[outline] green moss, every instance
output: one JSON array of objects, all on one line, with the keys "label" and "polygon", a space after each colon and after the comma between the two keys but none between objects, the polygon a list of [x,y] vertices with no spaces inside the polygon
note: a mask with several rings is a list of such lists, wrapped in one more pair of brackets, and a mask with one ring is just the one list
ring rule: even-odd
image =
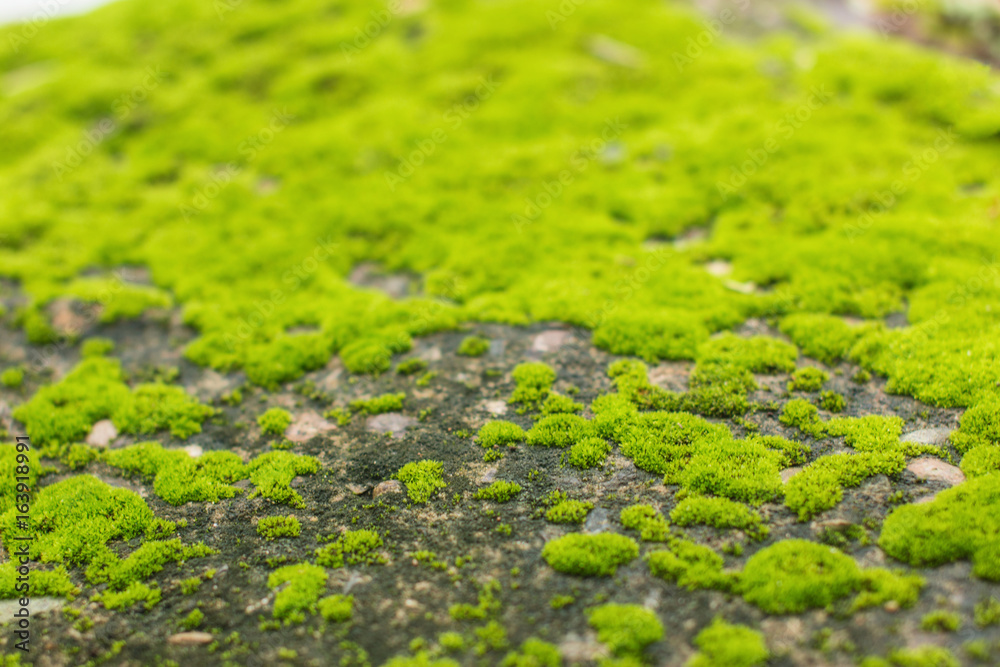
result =
[{"label": "green moss", "polygon": [[570,414],[554,414],[542,418],[526,433],[526,440],[529,445],[562,448],[568,447],[588,437],[593,433],[592,426],[589,421],[579,416]]},{"label": "green moss", "polygon": [[974,610],[974,621],[978,627],[988,627],[996,625],[1000,625],[1000,600],[993,597],[987,597],[975,605]]},{"label": "green moss", "polygon": [[443,632],[438,635],[438,642],[442,649],[451,652],[457,652],[465,650],[465,641],[461,633],[450,631],[448,632]]},{"label": "green moss", "polygon": [[500,420],[494,420],[488,422],[481,427],[478,433],[477,439],[478,443],[481,447],[487,448],[503,446],[511,446],[526,439],[526,433],[521,427],[514,423]]},{"label": "green moss", "polygon": [[652,363],[663,360],[693,359],[700,344],[708,339],[709,331],[707,326],[689,313],[669,312],[641,313],[615,313],[594,330],[593,339],[594,345],[614,354],[638,356]]},{"label": "green moss", "polygon": [[355,531],[346,531],[331,543],[316,550],[315,554],[317,563],[326,567],[339,568],[345,565],[376,564],[381,564],[386,561],[378,551],[383,545],[382,539],[375,530],[364,529]]},{"label": "green moss", "polygon": [[545,515],[547,520],[556,523],[581,523],[585,520],[587,515],[593,508],[593,503],[575,500],[563,500],[558,502],[548,509]]},{"label": "green moss", "polygon": [[542,555],[551,567],[558,571],[579,576],[612,576],[619,566],[627,564],[638,556],[638,545],[630,538],[612,533],[588,534],[572,533],[547,542],[542,551]]},{"label": "green moss", "polygon": [[779,419],[783,424],[797,428],[801,431],[816,438],[822,437],[824,433],[824,425],[818,415],[818,408],[804,399],[793,399],[785,404]]},{"label": "green moss", "polygon": [[756,605],[768,613],[777,614],[800,613],[808,609],[825,607],[835,601],[851,594],[861,585],[861,574],[853,559],[830,547],[797,539],[791,539],[776,543],[753,555],[747,562],[741,578],[740,590],[745,600]]},{"label": "green moss", "polygon": [[109,590],[99,597],[101,602],[106,609],[124,609],[141,602],[146,610],[152,609],[161,599],[162,593],[155,583],[151,585],[138,582],[134,582],[125,589],[118,592]]},{"label": "green moss", "polygon": [[562,659],[558,648],[554,645],[536,638],[528,638],[521,645],[519,650],[508,653],[500,664],[501,667],[561,667]]},{"label": "green moss", "polygon": [[474,652],[478,655],[483,655],[491,651],[497,651],[506,649],[509,645],[505,628],[497,620],[491,620],[483,626],[475,629],[474,632],[478,640],[474,646]]},{"label": "green moss", "polygon": [[832,391],[822,391],[820,394],[820,407],[824,410],[834,413],[841,413],[846,406],[846,400],[842,395]]},{"label": "green moss", "polygon": [[459,663],[447,658],[432,658],[426,651],[422,651],[413,656],[398,656],[391,659],[382,665],[382,667],[459,667]]},{"label": "green moss", "polygon": [[80,351],[83,358],[92,357],[100,357],[108,355],[114,350],[115,346],[114,342],[110,339],[99,337],[86,339],[81,345]]},{"label": "green moss", "polygon": [[754,373],[785,373],[794,370],[798,352],[795,346],[779,339],[763,336],[757,336],[748,338],[727,332],[714,337],[699,347],[697,359],[699,365],[712,364],[733,365]]},{"label": "green moss", "polygon": [[773,500],[781,496],[782,490],[780,471],[784,457],[781,453],[768,449],[760,440],[738,440],[721,439],[702,443],[684,470],[671,477],[665,476],[665,482],[677,481],[686,489],[702,494],[713,494],[756,505]]},{"label": "green moss", "polygon": [[759,667],[765,664],[770,656],[763,634],[746,626],[730,624],[717,616],[711,624],[699,632],[694,641],[699,650],[688,663],[688,667]]},{"label": "green moss", "polygon": [[867,327],[853,327],[838,317],[820,314],[798,313],[783,318],[780,324],[780,330],[791,338],[801,349],[804,354],[832,366],[846,356],[853,345],[867,331]]},{"label": "green moss", "polygon": [[621,453],[633,460],[636,466],[653,473],[662,474],[671,479],[685,467],[689,460],[705,443],[731,436],[727,426],[711,423],[699,417],[684,412],[653,412],[638,414],[627,428],[620,441]]},{"label": "green moss", "polygon": [[990,399],[970,408],[962,415],[958,431],[952,433],[949,438],[957,450],[964,454],[977,445],[1000,445],[1000,400]]},{"label": "green moss", "polygon": [[670,518],[676,524],[683,527],[698,524],[708,525],[718,528],[742,530],[755,539],[765,539],[770,531],[759,513],[739,503],[723,498],[713,498],[701,496],[689,496],[683,500],[671,511]]},{"label": "green moss", "polygon": [[913,648],[893,649],[887,657],[890,664],[895,667],[960,667],[960,663],[947,648],[929,645],[925,645]]},{"label": "green moss", "polygon": [[397,366],[396,371],[399,375],[409,376],[424,371],[428,366],[427,361],[419,358],[412,358],[400,362]]},{"label": "green moss", "polygon": [[1000,548],[996,537],[1000,532],[1000,473],[993,473],[969,480],[962,484],[942,492],[932,501],[918,505],[904,505],[893,510],[884,522],[879,544],[888,555],[915,566],[934,566],[970,557],[973,562],[973,573],[984,579],[1000,582]]},{"label": "green moss", "polygon": [[593,429],[598,437],[609,439],[620,442],[638,417],[639,412],[634,403],[621,393],[601,395],[592,402],[590,408],[594,415],[592,422]]},{"label": "green moss", "polygon": [[162,570],[167,564],[181,562],[194,558],[206,557],[217,552],[203,544],[183,545],[180,538],[166,541],[152,540],[145,542],[126,558],[121,559],[106,547],[100,547],[86,570],[87,579],[92,583],[107,583],[110,590],[124,590],[134,583],[144,581]]},{"label": "green moss", "polygon": [[[860,452],[887,452],[899,450],[911,455],[919,454],[926,449],[917,445],[900,445],[899,437],[902,432],[903,422],[901,418],[893,416],[870,415],[858,418],[835,418],[826,423],[825,430],[830,436],[844,436],[846,444]],[[939,451],[933,448],[929,451]]]},{"label": "green moss", "polygon": [[402,409],[406,396],[404,392],[385,394],[371,399],[351,401],[351,409],[371,415],[375,415],[390,412],[398,411]]},{"label": "green moss", "polygon": [[577,413],[583,410],[584,405],[566,396],[552,392],[547,397],[542,404],[541,411],[542,415],[565,414]]},{"label": "green moss", "polygon": [[446,484],[443,480],[443,463],[430,460],[423,460],[406,464],[397,472],[396,478],[406,485],[409,499],[416,503],[426,503],[438,489],[445,488]]},{"label": "green moss", "polygon": [[64,455],[60,458],[60,462],[67,466],[70,470],[77,470],[84,467],[91,462],[98,459],[100,455],[99,451],[95,448],[82,444],[73,444],[68,449]]},{"label": "green moss", "polygon": [[738,574],[723,571],[724,559],[711,548],[685,540],[676,539],[671,542],[669,550],[653,551],[646,556],[650,570],[653,575],[692,590],[705,588],[726,591],[732,590],[738,579]]},{"label": "green moss", "polygon": [[521,404],[523,409],[532,410],[538,409],[542,401],[547,397],[556,378],[556,373],[549,365],[539,362],[524,362],[515,367],[511,375],[516,383],[515,389],[508,402],[512,404]]},{"label": "green moss", "polygon": [[811,452],[811,448],[803,443],[786,439],[778,436],[756,435],[751,435],[744,440],[749,443],[758,443],[771,450],[780,454],[782,459],[781,463],[782,467],[801,464],[805,462]]},{"label": "green moss", "polygon": [[604,439],[599,437],[586,437],[572,445],[568,453],[567,462],[574,467],[581,469],[589,469],[603,467],[611,448],[610,444]]},{"label": "green moss", "polygon": [[634,360],[623,359],[609,364],[608,373],[622,397],[628,401],[636,408],[658,410],[677,410],[679,406],[679,397],[675,392],[670,392],[652,384],[649,380],[647,367],[644,363]]},{"label": "green moss", "polygon": [[496,614],[500,609],[501,603],[497,596],[500,591],[500,583],[495,580],[491,580],[482,586],[478,594],[478,605],[462,604],[452,605],[449,610],[450,616],[456,620],[481,620],[490,615]]},{"label": "green moss", "polygon": [[944,610],[934,610],[924,615],[921,619],[920,628],[926,631],[933,632],[955,632],[961,625],[961,618],[957,613]]},{"label": "green moss", "polygon": [[343,623],[351,620],[353,616],[353,609],[354,597],[350,595],[330,595],[319,600],[318,605],[319,612],[325,620],[337,623]]},{"label": "green moss", "polygon": [[24,370],[18,367],[9,367],[0,374],[0,385],[12,389],[18,388],[22,385],[24,377]]},{"label": "green moss", "polygon": [[903,608],[908,608],[915,605],[926,582],[922,576],[900,572],[893,572],[880,568],[874,568],[861,571],[860,591],[852,603],[850,610],[854,611],[870,607],[881,606],[888,602],[893,601]]},{"label": "green moss", "polygon": [[318,601],[327,584],[327,572],[321,567],[305,563],[299,563],[282,567],[272,572],[268,578],[268,586],[272,589],[282,588],[276,593],[273,611],[274,618],[281,620],[293,620],[301,614],[316,612]]},{"label": "green moss", "polygon": [[257,487],[250,497],[262,496],[280,504],[285,504],[302,509],[306,505],[300,494],[291,488],[290,484],[296,476],[319,472],[320,466],[318,459],[310,456],[298,455],[285,451],[271,451],[257,457],[248,464],[249,479]]},{"label": "green moss", "polygon": [[1000,446],[994,445],[977,445],[968,451],[962,458],[960,468],[967,477],[977,477],[992,473],[1000,472]]},{"label": "green moss", "polygon": [[829,380],[829,374],[822,370],[814,367],[804,367],[795,371],[790,382],[788,384],[788,391],[797,391],[812,392],[819,391],[824,383]]},{"label": "green moss", "polygon": [[898,451],[851,454],[843,453],[823,456],[787,481],[784,488],[786,506],[796,512],[800,520],[804,521],[827,509],[834,507],[843,497],[843,487],[856,487],[867,478],[880,474],[895,475],[901,472],[906,464],[906,458]]},{"label": "green moss", "polygon": [[66,569],[61,566],[51,570],[32,569],[27,583],[28,587],[26,591],[22,589],[24,582],[18,582],[19,573],[16,563],[9,561],[0,565],[0,600],[7,599],[18,599],[26,596],[31,597],[61,597],[71,600],[80,593],[80,589],[73,584]]},{"label": "green moss", "polygon": [[201,423],[216,412],[213,408],[200,403],[193,397],[188,395],[182,387],[165,385],[161,383],[140,384],[123,401],[113,414],[112,419],[119,430],[125,433],[140,434],[151,434],[168,428],[175,438],[184,439],[201,432]]},{"label": "green moss", "polygon": [[234,497],[241,491],[230,484],[248,476],[248,469],[235,453],[224,451],[207,452],[196,458],[190,457],[185,451],[164,449],[158,442],[145,442],[119,449],[109,450],[102,455],[102,460],[109,465],[153,479],[155,494],[175,506],[188,502],[216,502],[221,499]]},{"label": "green moss", "polygon": [[620,514],[620,520],[623,526],[640,532],[640,536],[643,541],[650,541],[661,542],[666,541],[669,534],[669,525],[666,519],[654,508],[650,505],[644,504],[635,504],[623,509]]},{"label": "green moss", "polygon": [[488,339],[476,336],[468,336],[462,340],[456,352],[459,356],[477,357],[481,356],[488,352],[490,347],[490,342]]},{"label": "green moss", "polygon": [[300,535],[301,527],[299,520],[293,516],[273,516],[261,518],[257,525],[257,533],[268,540],[272,540],[282,537],[296,537]]},{"label": "green moss", "polygon": [[202,611],[198,609],[194,609],[183,619],[179,623],[180,627],[187,630],[194,630],[201,626],[204,619],[204,615]]},{"label": "green moss", "polygon": [[260,427],[263,434],[272,435],[282,435],[291,423],[293,419],[291,413],[284,409],[275,407],[267,410],[257,418],[257,422]]},{"label": "green moss", "polygon": [[610,603],[588,610],[588,623],[597,630],[598,640],[605,644],[615,655],[641,655],[647,646],[663,638],[664,632],[663,626],[656,614],[638,605]]},{"label": "green moss", "polygon": [[[32,491],[36,489],[41,468],[38,453],[27,446],[18,447],[12,444],[0,444],[0,517],[17,504],[18,483],[26,484],[27,488]],[[17,477],[26,477],[26,480],[18,480]],[[20,493],[25,494],[25,489],[21,488]],[[22,494],[21,502],[25,499]]]},{"label": "green moss", "polygon": [[502,480],[497,480],[488,486],[477,490],[473,497],[478,500],[491,500],[497,502],[507,502],[522,491],[522,487],[515,482],[510,482]]}]

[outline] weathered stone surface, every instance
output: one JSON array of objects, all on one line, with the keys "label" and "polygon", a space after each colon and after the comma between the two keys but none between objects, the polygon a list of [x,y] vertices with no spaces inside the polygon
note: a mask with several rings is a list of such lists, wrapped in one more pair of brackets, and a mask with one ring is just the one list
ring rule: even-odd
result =
[{"label": "weathered stone surface", "polygon": [[393,493],[403,493],[404,489],[402,483],[397,480],[387,480],[380,483],[373,488],[373,498],[376,498],[382,495]]},{"label": "weathered stone surface", "polygon": [[915,431],[905,434],[899,439],[903,442],[911,442],[934,445],[941,445],[946,442],[953,429],[943,428],[930,428]]},{"label": "weathered stone surface", "polygon": [[201,645],[211,643],[214,639],[213,635],[207,632],[195,631],[183,632],[172,635],[168,638],[168,643],[176,645]]},{"label": "weathered stone surface", "polygon": [[953,486],[965,481],[965,476],[959,468],[933,457],[926,456],[915,459],[908,464],[906,469],[918,477],[928,481],[939,481]]},{"label": "weathered stone surface", "polygon": [[382,433],[392,433],[394,437],[398,437],[407,428],[417,423],[417,419],[395,412],[389,412],[367,418],[367,427],[371,430]]},{"label": "weathered stone surface", "polygon": [[285,431],[285,437],[293,442],[300,443],[305,442],[317,435],[336,429],[336,425],[328,421],[315,412],[311,411],[307,411],[297,415]]},{"label": "weathered stone surface", "polygon": [[550,352],[558,350],[561,347],[572,337],[570,331],[559,329],[553,329],[544,331],[534,336],[532,343],[532,350],[538,352]]},{"label": "weathered stone surface", "polygon": [[780,475],[783,483],[787,483],[791,478],[803,470],[803,467],[799,466],[794,466],[781,471]]},{"label": "weathered stone surface", "polygon": [[118,432],[111,419],[104,419],[95,423],[92,428],[86,439],[86,443],[90,445],[103,448],[108,446],[111,441],[118,436]]},{"label": "weathered stone surface", "polygon": [[501,400],[491,400],[483,402],[483,409],[493,415],[497,416],[501,416],[507,413],[508,407],[506,402]]}]

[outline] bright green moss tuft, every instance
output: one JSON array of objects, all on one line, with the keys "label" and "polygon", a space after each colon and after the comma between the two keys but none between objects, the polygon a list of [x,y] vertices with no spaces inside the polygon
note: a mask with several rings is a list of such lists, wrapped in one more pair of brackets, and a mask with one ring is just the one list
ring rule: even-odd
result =
[{"label": "bright green moss tuft", "polygon": [[132,393],[127,396],[113,414],[112,419],[119,430],[126,433],[139,434],[151,434],[167,428],[175,438],[184,439],[202,431],[201,425],[204,420],[216,413],[215,409],[200,403],[193,397],[188,395],[181,387],[165,385],[160,383],[138,385]]},{"label": "bright green moss tuft", "polygon": [[960,466],[964,474],[968,477],[977,477],[996,472],[1000,472],[1000,446],[996,445],[977,445],[971,449],[963,456]]},{"label": "bright green moss tuft", "polygon": [[15,562],[10,561],[0,564],[0,600],[9,599],[18,599],[26,596],[35,598],[44,596],[61,597],[71,600],[81,592],[71,581],[68,573],[64,567],[60,566],[52,570],[43,570],[32,568],[29,578],[27,592],[17,588],[24,583],[18,581],[18,568]]},{"label": "bright green moss tuft", "polygon": [[778,339],[764,336],[759,336],[748,338],[727,332],[714,337],[700,346],[697,358],[698,364],[713,364],[732,365],[754,373],[785,373],[794,370],[798,352],[795,346]]},{"label": "bright green moss tuft", "polygon": [[114,350],[115,346],[114,342],[110,339],[99,337],[86,339],[81,345],[81,355],[83,358],[92,357],[99,357],[108,355]]},{"label": "bright green moss tuft", "polygon": [[720,617],[716,617],[711,624],[702,630],[695,638],[694,642],[700,651],[687,663],[687,667],[759,667],[765,664],[770,655],[762,633],[745,626],[729,624]]},{"label": "bright green moss tuft", "polygon": [[701,524],[721,528],[742,530],[755,539],[765,539],[770,531],[759,513],[739,503],[723,498],[715,498],[700,496],[689,496],[683,500],[671,511],[670,518],[676,525],[683,526]]},{"label": "bright green moss tuft", "polygon": [[679,406],[679,397],[675,392],[670,392],[652,384],[648,377],[648,370],[645,364],[639,361],[625,359],[610,363],[607,373],[612,379],[620,395],[636,408],[648,410],[677,410]]},{"label": "bright green moss tuft", "polygon": [[797,391],[812,392],[819,391],[824,383],[829,380],[829,374],[822,370],[814,367],[805,367],[795,371],[787,387],[789,391]]},{"label": "bright green moss tuft", "polygon": [[257,533],[268,540],[274,540],[283,537],[295,537],[299,536],[301,529],[301,525],[298,519],[293,516],[274,516],[261,518],[257,525]]},{"label": "bright green moss tuft", "polygon": [[187,630],[194,630],[201,626],[204,619],[204,613],[199,609],[194,609],[183,619],[179,623],[180,627]]},{"label": "bright green moss tuft", "polygon": [[955,632],[961,625],[961,618],[957,613],[944,610],[934,610],[924,615],[921,619],[920,625],[923,630],[931,632]]},{"label": "bright green moss tuft", "polygon": [[337,623],[347,622],[351,620],[353,616],[353,609],[354,597],[350,595],[333,595],[322,598],[318,603],[318,608],[319,612],[325,620]]},{"label": "bright green moss tuft", "polygon": [[993,398],[984,401],[967,410],[961,417],[959,430],[951,434],[950,439],[955,448],[961,453],[965,453],[975,446],[987,444],[1000,445],[1000,399]]},{"label": "bright green moss tuft", "polygon": [[149,585],[136,581],[120,592],[109,590],[99,597],[101,602],[106,609],[125,609],[141,602],[146,610],[151,609],[160,601],[162,594],[156,584]]},{"label": "bright green moss tuft", "polygon": [[738,579],[738,574],[723,571],[724,559],[711,548],[685,540],[678,539],[671,542],[669,550],[653,551],[646,556],[650,570],[653,575],[692,590],[697,589],[712,589],[728,591],[734,587]]},{"label": "bright green moss tuft", "polygon": [[[961,664],[948,648],[930,645],[924,645],[919,647],[894,649],[887,655],[888,665],[895,667],[960,667]],[[870,667],[864,661],[861,667]]]},{"label": "bright green moss tuft", "polygon": [[850,606],[851,611],[877,606],[881,606],[890,601],[896,602],[901,608],[908,608],[915,605],[926,582],[922,576],[900,572],[893,572],[880,568],[874,568],[861,571],[860,591]]},{"label": "bright green moss tuft", "polygon": [[391,358],[393,354],[405,352],[412,348],[412,340],[406,333],[395,336],[378,336],[367,338],[360,338],[345,345],[340,351],[340,357],[347,369],[353,373],[378,375],[388,370],[391,366]]},{"label": "bright green moss tuft", "polygon": [[855,487],[869,477],[880,474],[895,475],[901,472],[906,464],[905,456],[898,451],[851,454],[843,453],[823,456],[786,482],[784,489],[786,506],[796,512],[800,520],[807,520],[818,513],[835,506],[843,498],[843,487]]},{"label": "bright green moss tuft", "polygon": [[510,446],[525,440],[526,436],[525,432],[521,427],[514,423],[500,420],[494,420],[488,422],[481,427],[478,433],[478,444],[482,447],[487,448],[503,446]]},{"label": "bright green moss tuft", "polygon": [[592,435],[593,430],[590,422],[582,417],[570,414],[555,414],[541,418],[527,433],[526,440],[529,445],[564,448],[572,445]]},{"label": "bright green moss tuft", "polygon": [[399,375],[409,376],[423,371],[427,369],[428,365],[427,361],[419,358],[412,358],[400,362],[397,366],[396,371]]},{"label": "bright green moss tuft", "polygon": [[493,482],[490,486],[477,490],[473,497],[478,500],[490,500],[501,503],[507,502],[522,491],[522,487],[515,482],[510,482],[502,480],[498,480]]},{"label": "bright green moss tuft", "polygon": [[783,467],[802,464],[806,461],[812,449],[809,446],[799,442],[788,440],[784,438],[776,436],[760,435],[751,435],[744,440],[749,443],[758,443],[771,450],[780,453],[782,458],[781,464]]},{"label": "bright green moss tuft", "polygon": [[627,564],[638,556],[638,545],[631,538],[611,533],[589,534],[572,533],[548,542],[542,550],[542,555],[551,567],[558,571],[579,576],[612,576],[619,566]]},{"label": "bright green moss tuft", "polygon": [[793,399],[785,404],[779,419],[783,424],[797,428],[803,432],[816,438],[822,437],[824,433],[824,425],[818,415],[818,408],[804,399]]},{"label": "bright green moss tuft", "polygon": [[96,448],[83,444],[73,444],[68,449],[64,455],[60,457],[60,462],[67,466],[70,470],[78,470],[100,457],[100,452]]},{"label": "bright green moss tuft", "polygon": [[986,597],[974,606],[974,621],[978,627],[988,627],[996,625],[1000,625],[1000,600],[993,597]]},{"label": "bright green moss tuft", "polygon": [[384,663],[381,667],[459,667],[460,664],[448,658],[433,658],[425,651],[421,651],[413,656],[397,656]]},{"label": "bright green moss tuft", "polygon": [[290,484],[296,476],[318,472],[320,468],[319,460],[310,456],[298,455],[285,451],[271,451],[257,457],[248,464],[249,479],[257,487],[250,497],[261,496],[269,499],[276,503],[289,505],[293,507],[302,508],[306,505],[300,494],[291,488]]},{"label": "bright green moss tuft", "polygon": [[625,395],[618,393],[601,395],[592,402],[590,408],[594,415],[592,422],[595,433],[598,437],[609,439],[620,442],[639,415],[637,407]]},{"label": "bright green moss tuft", "polygon": [[830,547],[807,541],[792,539],[776,543],[755,554],[748,561],[741,576],[740,591],[747,601],[772,614],[800,613],[808,609],[825,607],[835,601],[851,594],[861,585],[861,573],[853,559]]},{"label": "bright green moss tuft", "polygon": [[846,406],[846,399],[842,395],[832,391],[822,391],[820,394],[820,406],[822,409],[832,413],[839,413],[843,411]]},{"label": "bright green moss tuft", "polygon": [[650,505],[644,504],[635,504],[623,509],[620,514],[620,521],[624,527],[639,531],[642,541],[665,542],[669,534],[669,525],[666,519],[654,508]]},{"label": "bright green moss tuft", "polygon": [[27,477],[27,480],[20,480],[20,483],[26,484],[32,490],[36,489],[41,467],[38,454],[33,448],[20,452],[14,444],[0,444],[0,516],[16,505],[19,481],[17,477]]},{"label": "bright green moss tuft", "polygon": [[300,614],[315,613],[318,601],[327,584],[327,572],[321,567],[305,563],[301,563],[282,567],[272,572],[268,578],[268,585],[272,590],[285,586],[276,593],[273,611],[273,617],[280,620],[296,618]]},{"label": "bright green moss tuft", "polygon": [[550,507],[546,512],[546,519],[555,523],[581,523],[585,520],[587,515],[593,508],[593,503],[575,500],[563,500]]},{"label": "bright green moss tuft", "polygon": [[397,473],[396,478],[406,485],[409,499],[416,503],[426,503],[438,489],[445,488],[446,484],[443,480],[443,463],[430,460],[422,460],[404,465]]},{"label": "bright green moss tuft", "polygon": [[390,412],[398,411],[402,409],[406,396],[402,391],[398,393],[386,394],[373,398],[365,400],[357,400],[351,402],[351,409],[357,411],[370,415],[375,415]]},{"label": "bright green moss tuft", "polygon": [[868,329],[864,327],[852,327],[841,318],[828,315],[800,313],[787,316],[781,321],[780,329],[798,345],[806,356],[812,357],[828,365],[833,365],[847,355],[852,346]]},{"label": "bright green moss tuft", "polygon": [[162,570],[168,564],[213,555],[215,551],[201,543],[186,546],[182,544],[180,538],[166,541],[156,540],[146,541],[127,557],[122,560],[105,546],[101,546],[87,568],[86,572],[87,580],[94,584],[106,582],[111,590],[124,590],[133,583],[144,581]]},{"label": "bright green moss tuft", "polygon": [[24,378],[24,370],[18,367],[11,367],[4,370],[0,375],[0,384],[10,389],[14,389],[18,388],[22,385]]},{"label": "bright green moss tuft", "polygon": [[784,456],[780,453],[769,449],[759,440],[740,440],[719,439],[702,444],[685,469],[675,475],[665,477],[665,482],[678,482],[686,489],[701,494],[713,494],[756,505],[776,499],[783,493],[780,471]]},{"label": "bright green moss tuft", "polygon": [[290,412],[281,408],[275,407],[267,410],[257,418],[257,422],[261,429],[261,432],[266,435],[282,435],[292,422],[293,418]]},{"label": "bright green moss tuft", "polygon": [[552,392],[548,396],[542,404],[541,411],[542,415],[565,414],[579,413],[584,407],[582,403],[577,402],[566,396]]},{"label": "bright green moss tuft", "polygon": [[[826,423],[825,430],[830,436],[844,436],[846,444],[860,452],[886,452],[899,450],[911,455],[921,453],[926,448],[908,443],[900,444],[899,439],[903,426],[903,420],[895,416],[870,415],[857,418],[835,418]],[[937,451],[935,447],[929,451]]]},{"label": "bright green moss tuft", "polygon": [[594,331],[592,344],[614,354],[638,356],[652,363],[663,360],[693,359],[700,344],[708,339],[709,329],[689,313],[660,312],[616,313],[608,318]]},{"label": "bright green moss tuft", "polygon": [[508,401],[513,404],[521,404],[524,409],[531,410],[538,409],[542,401],[547,397],[556,378],[556,373],[549,365],[539,362],[527,362],[519,364],[511,374],[517,386]]},{"label": "bright green moss tuft", "polygon": [[730,432],[726,426],[712,423],[699,417],[683,412],[654,412],[638,414],[632,421],[620,441],[620,447],[623,454],[634,461],[635,465],[641,469],[658,474],[663,474],[671,478],[683,470],[689,459],[707,442],[730,437]]},{"label": "bright green moss tuft", "polygon": [[558,647],[554,645],[536,638],[528,638],[521,645],[518,651],[512,651],[506,655],[499,667],[562,667],[562,659]]},{"label": "bright green moss tuft", "polygon": [[572,445],[569,451],[567,460],[570,465],[580,469],[602,468],[612,447],[601,437],[586,437]]},{"label": "bright green moss tuft", "polygon": [[346,564],[350,565],[369,564],[381,564],[385,562],[383,557],[377,550],[383,546],[383,540],[376,531],[366,529],[354,531],[347,531],[338,537],[330,544],[315,551],[317,563],[326,567],[337,568],[342,567]]},{"label": "bright green moss tuft", "polygon": [[489,351],[490,343],[488,339],[476,336],[468,336],[462,340],[456,352],[459,356],[479,357],[485,354]]},{"label": "bright green moss tuft", "polygon": [[879,542],[887,554],[915,566],[935,566],[971,557],[974,575],[993,581],[1000,581],[1000,542],[996,539],[1000,532],[1000,472],[974,478],[943,492],[930,502],[918,505],[906,505],[896,508],[885,520]]},{"label": "bright green moss tuft", "polygon": [[607,645],[613,654],[640,656],[647,646],[663,638],[664,630],[662,624],[656,614],[638,605],[609,603],[588,610],[588,623],[597,630],[598,640]]}]

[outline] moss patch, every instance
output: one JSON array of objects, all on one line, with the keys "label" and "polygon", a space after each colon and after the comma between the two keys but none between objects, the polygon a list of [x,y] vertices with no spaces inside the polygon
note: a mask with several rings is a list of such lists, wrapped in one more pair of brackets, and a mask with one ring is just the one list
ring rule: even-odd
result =
[{"label": "moss patch", "polygon": [[424,460],[405,464],[396,474],[397,479],[406,485],[409,499],[416,503],[426,503],[437,490],[447,486],[443,480],[443,463],[436,461]]},{"label": "moss patch", "polygon": [[572,533],[548,542],[542,550],[542,555],[551,567],[558,571],[579,576],[612,576],[619,566],[629,563],[638,556],[638,546],[634,540],[624,536],[608,533],[589,535],[578,533]]}]

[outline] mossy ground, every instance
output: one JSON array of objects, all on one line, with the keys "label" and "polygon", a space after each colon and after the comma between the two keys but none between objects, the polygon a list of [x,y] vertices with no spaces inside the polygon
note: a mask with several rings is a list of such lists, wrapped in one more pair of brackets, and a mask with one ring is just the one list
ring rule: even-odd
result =
[{"label": "mossy ground", "polygon": [[[81,528],[62,526],[36,591],[64,597],[64,609],[32,620],[38,664],[468,664],[595,662],[615,650],[620,660],[672,665],[721,659],[706,644],[717,634],[755,663],[765,649],[774,665],[920,663],[946,649],[956,655],[1000,654],[995,516],[998,436],[998,96],[995,73],[906,44],[840,34],[789,10],[775,35],[742,18],[719,37],[689,8],[661,3],[405,2],[375,21],[364,3],[124,2],[83,18],[49,24],[20,49],[0,51],[0,209],[0,369],[0,397],[0,418],[7,433],[31,432],[44,455],[46,489],[87,477],[145,504],[160,521],[88,542]],[[765,559],[801,539],[841,563],[835,583],[783,607],[769,586],[783,570]],[[948,482],[921,482],[904,464],[928,452],[959,462],[974,480],[923,505]],[[943,449],[896,442],[900,433],[959,426]],[[114,424],[107,457],[80,443],[98,419]],[[921,623],[930,614],[958,615],[960,631],[921,636]],[[207,646],[177,646],[166,638],[194,627],[213,634]],[[115,131],[74,157],[82,136],[111,117]],[[286,516],[298,530],[259,534],[260,520]],[[794,369],[821,365],[830,378],[792,382]],[[614,556],[559,545],[610,542]],[[2,564],[0,590],[10,598],[13,569]],[[823,559],[796,559],[800,581]],[[378,32],[358,47],[354,26]],[[10,508],[12,487],[0,479],[3,508]],[[517,426],[479,430],[495,418]]]}]

